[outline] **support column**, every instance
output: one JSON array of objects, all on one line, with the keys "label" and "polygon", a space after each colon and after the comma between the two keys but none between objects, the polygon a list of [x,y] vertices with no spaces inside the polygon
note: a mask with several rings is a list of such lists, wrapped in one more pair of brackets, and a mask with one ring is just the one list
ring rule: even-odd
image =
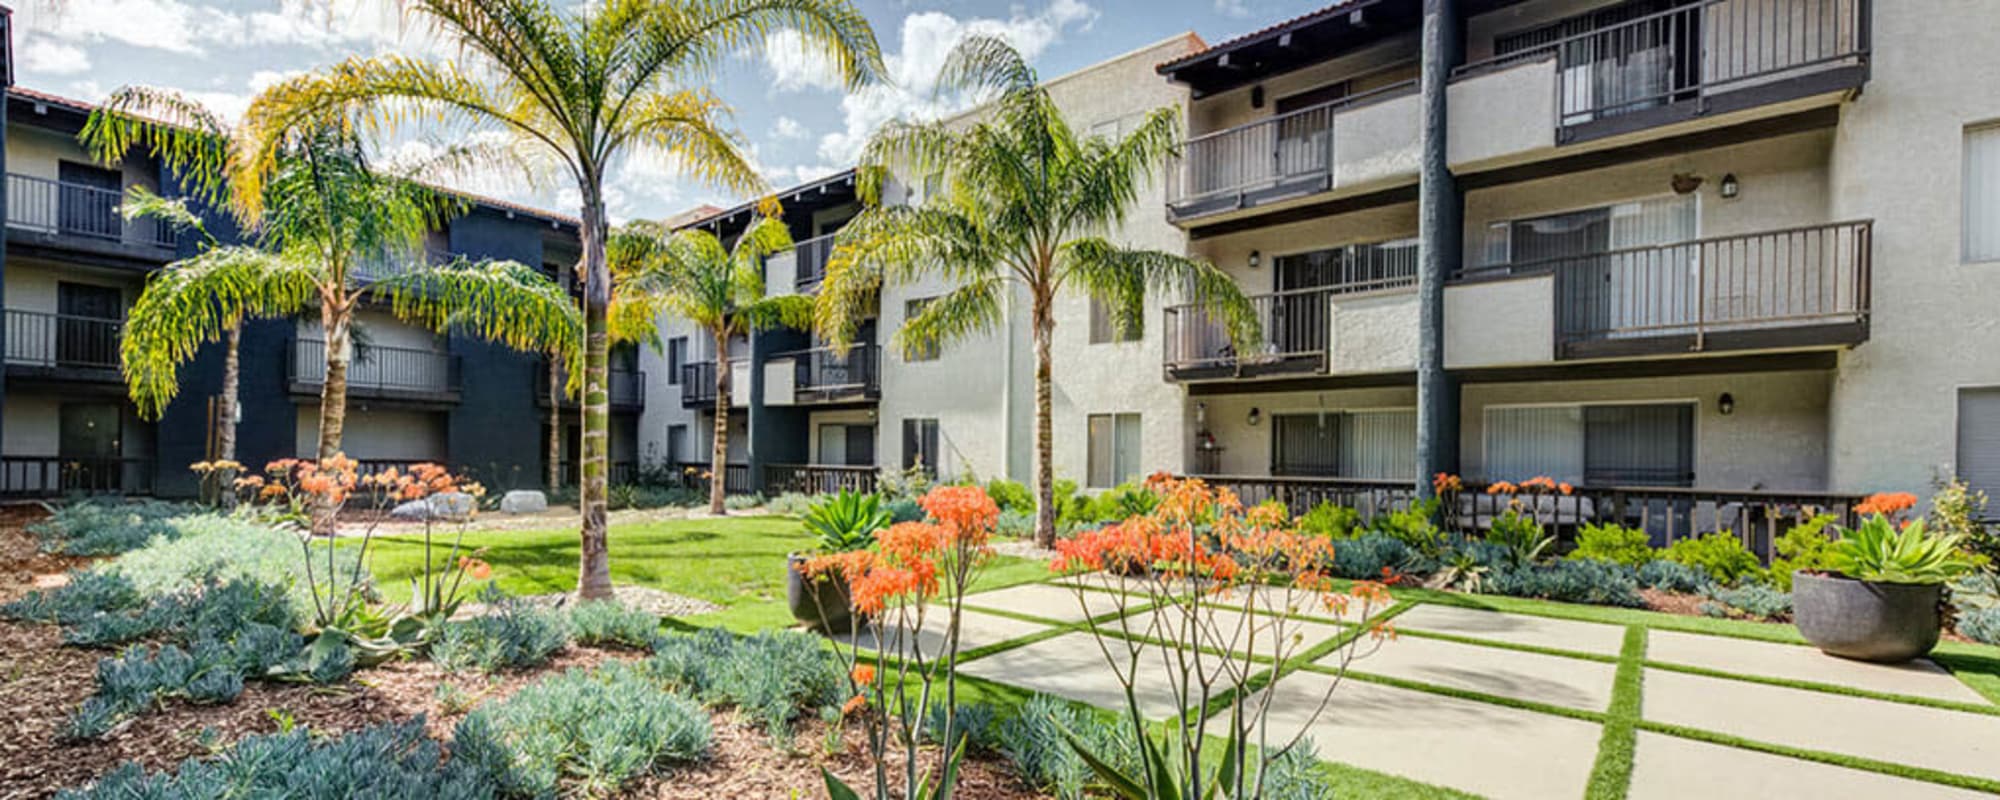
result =
[{"label": "support column", "polygon": [[[764,470],[766,445],[760,439],[772,429],[768,411],[765,406],[764,364],[770,353],[775,352],[768,332],[752,332],[749,336],[749,394],[746,416],[745,430],[741,432],[745,442],[749,492],[762,492],[765,482]],[[731,368],[726,356],[718,356],[717,369]]]},{"label": "support column", "polygon": [[1429,495],[1432,474],[1458,471],[1459,390],[1456,381],[1444,368],[1444,293],[1446,281],[1462,259],[1463,197],[1447,164],[1448,111],[1447,94],[1449,73],[1463,58],[1463,22],[1455,0],[1424,0],[1420,88],[1423,113],[1420,139],[1421,159],[1419,209],[1419,336],[1417,390],[1419,493]]}]

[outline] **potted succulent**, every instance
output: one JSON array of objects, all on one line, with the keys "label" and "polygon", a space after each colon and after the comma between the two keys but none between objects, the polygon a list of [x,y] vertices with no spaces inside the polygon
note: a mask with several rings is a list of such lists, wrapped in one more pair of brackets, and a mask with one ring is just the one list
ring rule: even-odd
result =
[{"label": "potted succulent", "polygon": [[803,518],[804,527],[816,538],[816,548],[810,552],[789,553],[787,568],[787,601],[794,618],[810,627],[832,632],[850,628],[852,619],[847,580],[836,568],[809,575],[804,568],[807,562],[819,557],[865,550],[874,540],[875,533],[892,524],[892,514],[876,495],[843,490],[837,494],[824,496],[811,506]]},{"label": "potted succulent", "polygon": [[1804,638],[1830,655],[1875,662],[1902,662],[1927,654],[1940,638],[1943,586],[1972,568],[1972,561],[1960,550],[1961,536],[1928,533],[1921,518],[1898,527],[1884,513],[1876,513],[1830,546],[1826,571],[1800,571],[1794,574],[1793,594],[1794,622]]}]

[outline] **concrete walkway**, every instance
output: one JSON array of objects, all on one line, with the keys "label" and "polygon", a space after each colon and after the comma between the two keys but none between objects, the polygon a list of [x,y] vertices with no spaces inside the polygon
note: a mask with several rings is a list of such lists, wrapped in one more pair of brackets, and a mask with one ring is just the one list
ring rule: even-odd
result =
[{"label": "concrete walkway", "polygon": [[[1287,671],[1271,701],[1273,736],[1305,729],[1325,759],[1492,798],[1583,798],[1594,770],[1628,769],[1631,798],[1947,798],[1996,796],[1970,787],[2000,788],[2000,708],[1934,663],[1889,667],[1834,659],[1804,646],[1644,628],[1644,650],[1626,651],[1626,626],[1427,604],[1406,604],[1393,619],[1400,636],[1351,666],[1324,714],[1312,715],[1338,671],[1328,660]],[[1124,708],[1124,691],[1086,627],[1092,619],[1115,637],[1121,615],[1140,631],[1150,610],[1136,599],[1094,590],[1080,597],[1067,585],[1033,584],[973,595],[962,639],[978,652],[960,666],[964,674],[1112,709]],[[1121,660],[1136,652],[1141,712],[1161,719],[1183,712],[1166,679],[1169,654],[1162,646],[1113,640],[1109,649]],[[1292,620],[1276,628],[1306,651],[1349,630],[1325,620]],[[1626,748],[1601,749],[1607,726],[1634,733]],[[1267,670],[1265,663],[1224,665],[1211,655],[1207,668]],[[1621,661],[1638,679],[1619,686]]]}]

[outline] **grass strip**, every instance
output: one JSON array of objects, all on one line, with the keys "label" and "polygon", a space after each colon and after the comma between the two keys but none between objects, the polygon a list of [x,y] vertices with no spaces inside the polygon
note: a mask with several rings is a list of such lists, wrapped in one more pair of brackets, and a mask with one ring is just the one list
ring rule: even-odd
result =
[{"label": "grass strip", "polygon": [[1606,715],[1600,739],[1598,752],[1586,790],[1586,800],[1624,800],[1629,791],[1634,762],[1637,730],[1642,713],[1644,669],[1648,630],[1642,626],[1627,626],[1614,683],[1612,700]]},{"label": "grass strip", "polygon": [[1437,640],[1468,645],[1603,663],[1620,664],[1622,657],[1499,640],[1473,637],[1456,634],[1406,628],[1398,628],[1397,636]]},{"label": "grass strip", "polygon": [[1919,781],[1990,793],[2000,794],[2000,780],[1965,775],[1939,770],[1843,754],[1808,749],[1753,740],[1733,735],[1676,725],[1643,720],[1636,725],[1640,730],[1801,760],[1866,771]]},{"label": "grass strip", "polygon": [[1932,660],[1948,670],[1961,681],[1996,705],[2000,707],[2000,650],[1990,646],[1975,645],[1955,642],[1945,642],[1929,655]]},{"label": "grass strip", "polygon": [[1833,684],[1797,679],[1737,673],[1697,666],[1653,661],[1645,661],[1644,667],[1706,677],[1731,680],[1845,696],[1992,716],[2000,716],[2000,706],[1962,702],[1924,696],[1890,693],[1837,684]]},{"label": "grass strip", "polygon": [[[1283,675],[1311,667],[1319,660],[1347,646],[1363,635],[1367,635],[1373,628],[1418,605],[1413,602],[1399,602],[1388,607],[1337,635],[1294,655],[1272,669],[1267,669],[1249,678],[1240,689],[1255,694]],[[1201,708],[1189,711],[1204,717],[1211,716],[1228,708],[1235,700],[1237,690],[1233,687],[1212,697]]]},{"label": "grass strip", "polygon": [[1303,670],[1311,672],[1413,691],[1596,723],[1603,723],[1607,719],[1604,713],[1477,691],[1422,682],[1349,668],[1344,673],[1337,669],[1318,665],[1309,665]]}]

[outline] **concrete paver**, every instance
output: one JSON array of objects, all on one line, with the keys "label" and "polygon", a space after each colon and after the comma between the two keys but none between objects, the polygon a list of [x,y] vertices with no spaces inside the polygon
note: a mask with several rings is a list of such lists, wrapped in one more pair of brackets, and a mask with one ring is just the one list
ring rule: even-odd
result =
[{"label": "concrete paver", "polygon": [[[1127,706],[1124,691],[1096,641],[1088,633],[1071,633],[966,662],[960,669],[961,674],[984,678],[1109,709],[1122,710]],[[1177,714],[1181,707],[1170,682],[1166,649],[1150,645],[1139,645],[1136,692],[1141,712],[1151,718],[1164,718]],[[1224,662],[1241,661],[1205,655],[1203,664],[1214,675],[1227,668]],[[1127,667],[1125,644],[1111,641],[1112,654],[1118,658],[1121,672]]]},{"label": "concrete paver", "polygon": [[[1316,644],[1338,636],[1345,630],[1341,626],[1264,614],[1244,614],[1241,610],[1207,607],[1201,613],[1203,621],[1194,635],[1203,647],[1215,651],[1272,659],[1297,657]],[[1123,626],[1116,622],[1103,626],[1109,630],[1177,642],[1183,638],[1182,627],[1188,623],[1185,612],[1174,610],[1141,612],[1127,617]]]},{"label": "concrete paver", "polygon": [[1762,800],[1781,797],[1810,797],[1819,800],[1877,800],[1884,797],[1905,800],[1967,800],[1989,796],[1982,793],[1871,772],[1642,731],[1638,735],[1629,800],[1682,800],[1687,797],[1708,800]]},{"label": "concrete paver", "polygon": [[[856,637],[844,632],[831,638],[846,646],[857,638],[865,651],[900,649],[907,656],[917,647],[927,659],[942,656],[948,620],[943,610],[935,608],[928,612],[922,628],[911,637],[906,630],[885,627],[881,632],[881,642],[870,630],[861,630]],[[1048,626],[1013,618],[967,610],[960,621],[960,653],[978,648],[1035,634],[1048,630]]]},{"label": "concrete paver", "polygon": [[[1122,598],[1110,593],[1085,591],[1082,596],[1088,604],[1088,614],[1075,589],[1058,585],[1037,583],[966,595],[965,605],[1000,610],[1062,622],[1080,622],[1090,616],[1099,616],[1118,611]],[[1122,600],[1128,607],[1143,605],[1145,601],[1141,597],[1133,596]]]},{"label": "concrete paver", "polygon": [[1948,772],[2000,779],[2000,717],[1660,670],[1651,668],[1645,672],[1643,715],[1649,720],[1735,735],[1752,740],[1930,768]]},{"label": "concrete paver", "polygon": [[[1435,685],[1591,711],[1605,711],[1609,706],[1616,674],[1616,664],[1403,635],[1353,662],[1350,669]],[[1332,658],[1322,660],[1323,665],[1334,666]]]},{"label": "concrete paver", "polygon": [[1670,631],[1650,631],[1646,658],[1653,661],[1709,668],[1732,673],[1834,684],[1874,691],[1972,703],[1984,703],[1982,696],[1928,659],[1901,665],[1874,664],[1829,656],[1812,647]]},{"label": "concrete paver", "polygon": [[1394,617],[1393,624],[1400,629],[1424,630],[1467,637],[1614,656],[1620,654],[1625,630],[1620,626],[1472,609],[1426,603]]}]

